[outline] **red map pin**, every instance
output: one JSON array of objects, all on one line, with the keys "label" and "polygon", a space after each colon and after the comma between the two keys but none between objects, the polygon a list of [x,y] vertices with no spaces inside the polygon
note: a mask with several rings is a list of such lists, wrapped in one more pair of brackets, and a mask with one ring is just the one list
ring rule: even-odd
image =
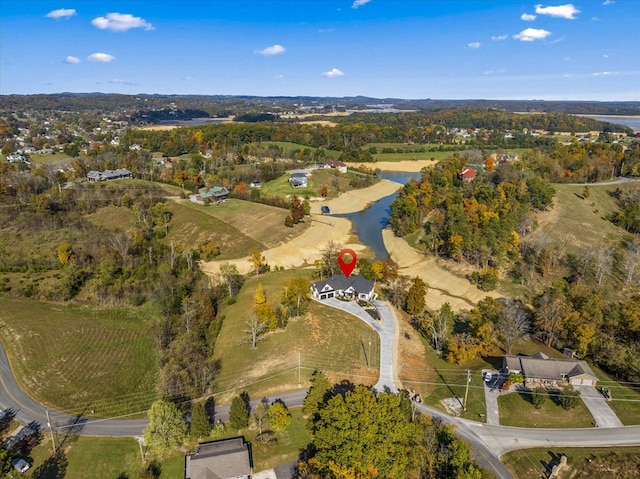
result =
[{"label": "red map pin", "polygon": [[[338,262],[341,269],[343,273],[348,278],[356,266],[357,258],[355,252],[351,249],[346,248],[341,250],[338,256]],[[347,264],[343,259],[344,255],[351,255],[351,261]]]}]

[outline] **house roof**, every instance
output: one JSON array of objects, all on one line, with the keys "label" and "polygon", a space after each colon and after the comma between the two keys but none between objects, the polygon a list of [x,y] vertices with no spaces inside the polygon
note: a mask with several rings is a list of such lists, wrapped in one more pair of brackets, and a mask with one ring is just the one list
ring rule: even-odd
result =
[{"label": "house roof", "polygon": [[374,283],[359,275],[351,275],[347,277],[341,274],[335,274],[326,280],[313,283],[312,286],[317,292],[334,290],[337,291],[346,291],[347,289],[352,288],[356,294],[364,293],[365,294],[370,293],[374,287]]},{"label": "house roof", "polygon": [[251,456],[250,445],[244,441],[243,437],[203,443],[196,446],[194,453],[185,457],[185,479],[226,479],[247,476],[251,474]]},{"label": "house roof", "polygon": [[529,357],[521,356],[505,356],[505,362],[510,371],[521,371],[525,378],[534,379],[561,380],[577,376],[584,375],[597,379],[597,377],[586,361],[578,360],[552,359],[541,353]]},{"label": "house roof", "polygon": [[290,179],[299,178],[306,178],[306,174],[304,173],[299,172],[298,172],[291,173],[290,178]]},{"label": "house roof", "polygon": [[472,179],[475,178],[476,174],[476,170],[472,168],[468,167],[463,169],[463,170],[459,172],[459,176],[463,178],[468,178]]}]

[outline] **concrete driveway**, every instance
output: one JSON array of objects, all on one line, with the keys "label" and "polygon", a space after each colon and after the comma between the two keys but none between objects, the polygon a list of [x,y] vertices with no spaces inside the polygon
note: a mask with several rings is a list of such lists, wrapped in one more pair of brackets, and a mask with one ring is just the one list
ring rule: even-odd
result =
[{"label": "concrete driveway", "polygon": [[333,298],[322,300],[318,302],[342,310],[359,318],[373,328],[378,334],[380,338],[380,376],[378,381],[374,386],[375,390],[382,391],[398,392],[398,389],[395,383],[394,363],[394,357],[396,334],[397,329],[395,323],[395,317],[393,312],[387,303],[383,301],[371,301],[379,312],[381,320],[375,320],[361,307],[354,301],[343,301]]},{"label": "concrete driveway", "polygon": [[584,404],[588,408],[595,420],[598,427],[604,428],[619,427],[623,427],[622,423],[601,394],[593,386],[579,385],[573,386],[575,390],[579,391]]},{"label": "concrete driveway", "polygon": [[[500,425],[499,418],[498,398],[500,395],[500,388],[494,387],[501,374],[493,370],[490,373],[498,377],[489,381],[484,381],[484,388],[486,408],[486,424],[493,425]],[[482,370],[483,380],[486,371]]]}]

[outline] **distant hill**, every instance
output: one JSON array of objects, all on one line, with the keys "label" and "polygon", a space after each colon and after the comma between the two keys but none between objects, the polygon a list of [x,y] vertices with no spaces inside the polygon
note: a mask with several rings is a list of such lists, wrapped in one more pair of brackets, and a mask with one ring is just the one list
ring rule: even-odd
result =
[{"label": "distant hill", "polygon": [[461,100],[429,99],[376,98],[360,96],[350,97],[273,96],[269,97],[216,95],[170,95],[148,94],[129,95],[96,93],[60,93],[54,94],[19,95],[0,95],[0,111],[11,111],[29,109],[83,111],[160,110],[165,109],[197,111],[201,114],[205,112],[212,116],[253,113],[276,113],[284,111],[293,111],[303,107],[320,111],[324,108],[330,110],[354,110],[367,109],[374,105],[383,105],[402,110],[436,110],[460,107],[479,109],[494,109],[512,112],[588,114],[601,115],[640,115],[640,101],[622,102],[556,101],[530,100],[494,100],[472,99]]}]

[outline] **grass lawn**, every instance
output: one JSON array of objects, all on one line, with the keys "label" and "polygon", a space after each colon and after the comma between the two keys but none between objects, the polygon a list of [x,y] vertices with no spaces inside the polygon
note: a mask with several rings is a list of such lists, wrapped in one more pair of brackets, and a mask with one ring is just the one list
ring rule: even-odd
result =
[{"label": "grass lawn", "polygon": [[226,316],[215,349],[215,358],[220,361],[221,369],[216,380],[215,391],[222,396],[216,399],[221,403],[230,402],[231,397],[246,389],[253,398],[265,396],[278,391],[298,388],[298,353],[300,353],[302,385],[308,386],[307,379],[315,368],[325,371],[334,381],[347,378],[356,383],[373,384],[378,380],[378,364],[373,360],[368,370],[365,355],[369,354],[368,347],[371,340],[371,358],[379,357],[378,335],[363,322],[343,312],[312,302],[309,315],[291,320],[284,330],[266,334],[255,350],[251,350],[250,345],[239,343],[246,336],[247,322],[254,308],[253,297],[258,284],[262,284],[268,302],[277,306],[283,283],[296,276],[310,277],[311,270],[288,270],[273,272],[249,279],[239,293],[236,304],[223,307],[221,314]]},{"label": "grass lawn", "polygon": [[[254,463],[254,471],[257,472],[272,468],[277,465],[292,461],[298,458],[301,451],[311,442],[312,438],[306,428],[307,421],[302,415],[302,407],[291,407],[289,410],[292,416],[292,420],[288,428],[283,431],[274,431],[276,434],[277,443],[273,445],[261,445],[254,441],[259,432],[256,425],[252,423],[249,427],[240,431],[228,429],[222,434],[207,438],[203,438],[200,442],[235,437],[240,435],[244,436],[246,440],[252,443],[252,451]],[[268,429],[267,422],[263,423],[263,430]],[[195,441],[190,447],[195,447]]]},{"label": "grass lawn", "polygon": [[[308,224],[301,223],[293,228],[284,227],[285,218],[290,214],[289,210],[232,198],[219,205],[212,204],[207,206],[199,205],[186,200],[178,200],[179,205],[183,208],[192,210],[210,217],[204,221],[199,221],[191,214],[181,210],[176,213],[182,215],[188,215],[188,218],[180,218],[180,225],[184,229],[189,220],[193,220],[195,224],[205,228],[199,233],[215,239],[220,228],[213,228],[206,223],[212,219],[218,220],[235,229],[240,234],[268,248],[274,247],[290,240],[294,237],[300,235]],[[237,238],[233,238],[227,247],[233,247],[237,250],[241,249],[235,243],[240,243]],[[252,249],[248,249],[244,255],[248,256]],[[172,221],[178,219],[174,214]]]},{"label": "grass lawn", "polygon": [[[329,199],[337,197],[340,192],[349,191],[355,189],[348,184],[352,179],[357,177],[356,173],[350,172],[344,173],[340,173],[336,170],[328,169],[319,169],[313,171],[310,177],[308,177],[308,186],[305,188],[294,188],[290,185],[289,180],[290,175],[286,174],[276,179],[262,185],[261,191],[262,195],[283,196],[298,195],[301,199],[306,196],[313,197],[320,197],[320,191],[323,186],[327,186],[328,191],[327,198]],[[372,178],[372,184],[376,183],[380,179]],[[336,179],[338,183],[337,188],[335,184]]]},{"label": "grass lawn", "polygon": [[491,364],[480,357],[462,365],[451,364],[442,359],[425,340],[424,362],[421,367],[414,363],[409,372],[411,377],[403,377],[402,381],[406,387],[412,388],[421,395],[424,403],[441,410],[447,412],[441,400],[451,398],[458,398],[461,403],[464,398],[467,380],[467,370],[471,370],[471,379],[467,401],[467,410],[461,413],[461,417],[472,420],[485,422],[486,409],[484,393],[484,385],[481,372],[482,368],[492,368]]},{"label": "grass lawn", "polygon": [[599,378],[598,386],[609,389],[611,393],[612,400],[607,403],[614,411],[623,424],[627,426],[632,425],[640,425],[640,393],[636,383],[627,383],[617,380],[600,369],[593,365],[590,366]]},{"label": "grass lawn", "polygon": [[155,398],[156,352],[149,330],[151,319],[156,312],[149,309],[130,310],[122,308],[99,310],[75,306],[55,305],[30,300],[1,296],[0,301],[0,338],[7,351],[16,377],[22,388],[36,400],[60,410],[75,414],[90,414],[93,409],[96,416],[110,417],[145,412]]},{"label": "grass lawn", "polygon": [[571,428],[594,427],[594,420],[586,406],[581,401],[576,408],[567,411],[549,397],[539,410],[530,402],[530,395],[514,392],[499,396],[498,401],[500,420],[500,424],[505,426],[522,427],[555,428]]},{"label": "grass lawn", "polygon": [[34,164],[43,164],[51,162],[56,162],[69,160],[73,159],[73,158],[60,151],[56,153],[32,154],[30,154],[30,162]]},{"label": "grass lawn", "polygon": [[[318,148],[295,143],[291,142],[277,141],[266,141],[258,143],[256,142],[251,143],[252,146],[259,146],[263,149],[268,149],[269,145],[275,145],[284,150],[290,155],[292,151],[298,150],[302,150],[306,149],[314,153]],[[338,159],[342,152],[336,150],[324,149],[325,154],[326,158],[331,159]]]},{"label": "grass lawn", "polygon": [[[143,464],[141,460],[140,448],[138,442],[133,438],[96,437],[77,436],[69,438],[63,449],[66,461],[66,472],[62,475],[55,475],[53,466],[49,468],[50,473],[37,475],[37,477],[50,478],[64,477],[66,479],[85,479],[91,470],[90,478],[95,479],[113,479],[121,477],[133,478],[138,477],[140,472],[148,467],[150,460]],[[167,453],[160,461],[161,474],[160,478],[172,479],[182,477],[184,470],[184,454],[176,450],[171,453]],[[52,450],[50,441],[46,439],[33,450],[31,456],[33,463],[30,473],[36,478],[35,471],[47,461],[51,462]]]},{"label": "grass lawn", "polygon": [[[640,471],[632,464],[640,455],[640,447],[590,448],[573,448],[565,447],[553,448],[545,447],[541,448],[524,449],[510,452],[502,456],[501,460],[514,476],[519,479],[537,479],[548,476],[545,466],[557,463],[561,455],[565,455],[567,459],[567,464],[560,474],[560,479],[571,478],[640,478]],[[615,455],[604,459],[604,457],[611,454]]]}]

